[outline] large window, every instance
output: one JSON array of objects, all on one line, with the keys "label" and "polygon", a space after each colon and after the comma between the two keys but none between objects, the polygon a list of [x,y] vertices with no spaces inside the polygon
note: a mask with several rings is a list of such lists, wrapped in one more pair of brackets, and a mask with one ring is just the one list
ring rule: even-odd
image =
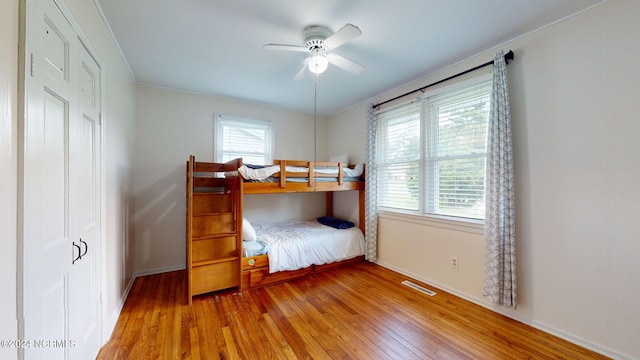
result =
[{"label": "large window", "polygon": [[426,93],[410,103],[380,112],[378,118],[378,204],[382,209],[428,215],[437,215],[461,218],[484,219],[484,185],[487,131],[491,92],[491,80],[486,76],[470,82],[461,83],[439,92]]},{"label": "large window", "polygon": [[243,158],[243,162],[249,164],[272,164],[273,142],[273,135],[271,122],[238,118],[221,115],[216,118],[216,124],[215,128],[216,136],[215,146],[216,152],[215,156],[217,162],[224,162],[238,158]]}]

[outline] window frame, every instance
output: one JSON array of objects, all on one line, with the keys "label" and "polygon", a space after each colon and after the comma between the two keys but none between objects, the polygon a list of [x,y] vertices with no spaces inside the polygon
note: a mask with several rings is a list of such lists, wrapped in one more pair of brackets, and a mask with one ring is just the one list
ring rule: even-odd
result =
[{"label": "window frame", "polygon": [[[261,153],[264,158],[264,163],[255,165],[268,165],[273,163],[275,139],[274,131],[272,122],[267,120],[260,120],[231,116],[222,114],[215,116],[214,132],[214,158],[216,162],[225,162],[231,159],[223,160],[226,154],[232,153],[233,152],[224,148],[224,123],[227,122],[235,125],[238,127],[245,125],[265,128],[267,133],[269,144],[264,144],[265,151]],[[246,161],[244,157],[239,155],[232,158],[243,158],[243,162]]]},{"label": "window frame", "polygon": [[[402,103],[379,111],[379,113],[396,110],[404,106],[410,106],[411,102],[420,101],[420,135],[419,178],[418,185],[420,190],[418,196],[418,210],[405,209],[389,206],[378,205],[378,210],[381,217],[399,220],[403,219],[409,222],[454,229],[477,234],[482,234],[484,230],[484,219],[428,212],[428,200],[429,194],[435,194],[435,188],[428,191],[428,163],[429,159],[426,148],[430,140],[426,138],[432,134],[428,131],[427,126],[437,126],[437,121],[428,121],[427,116],[428,108],[427,104],[429,99],[442,94],[464,89],[492,80],[492,71],[471,77],[434,89],[426,91],[418,98],[414,97],[411,101]],[[486,165],[486,150],[484,156]],[[380,136],[380,128],[377,135]]]}]

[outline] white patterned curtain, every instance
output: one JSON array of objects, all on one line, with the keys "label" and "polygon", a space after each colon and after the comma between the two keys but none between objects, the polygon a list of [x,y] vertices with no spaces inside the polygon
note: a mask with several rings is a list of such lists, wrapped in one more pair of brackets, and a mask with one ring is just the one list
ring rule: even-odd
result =
[{"label": "white patterned curtain", "polygon": [[366,244],[365,253],[365,259],[371,261],[377,260],[377,174],[376,158],[377,126],[377,118],[375,113],[373,104],[368,104],[366,110],[367,131],[366,152],[366,156],[367,170],[365,186],[365,240]]},{"label": "white patterned curtain", "polygon": [[515,217],[515,201],[513,156],[510,117],[510,109],[506,73],[506,64],[503,52],[499,50],[495,55],[493,71],[493,88],[489,123],[486,168],[486,206],[485,229],[485,267],[483,295],[494,304],[515,308],[517,304]]}]

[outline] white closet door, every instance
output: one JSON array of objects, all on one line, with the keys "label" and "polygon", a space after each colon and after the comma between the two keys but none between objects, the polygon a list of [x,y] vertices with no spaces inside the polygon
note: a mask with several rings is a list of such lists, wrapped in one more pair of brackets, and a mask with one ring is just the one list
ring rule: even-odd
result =
[{"label": "white closet door", "polygon": [[25,63],[26,95],[24,135],[22,205],[23,261],[23,299],[25,359],[94,359],[100,347],[100,242],[100,177],[99,68],[86,52],[73,28],[53,0],[29,0],[27,6],[26,59]]},{"label": "white closet door", "polygon": [[100,69],[96,63],[83,46],[79,46],[79,61],[76,69],[78,76],[78,98],[79,112],[74,131],[70,136],[70,198],[73,241],[79,244],[79,252],[72,262],[72,268],[69,274],[69,311],[69,339],[76,340],[75,348],[71,352],[71,359],[94,359],[100,347],[100,336],[101,332],[99,287],[100,271],[99,251],[100,221],[100,169],[99,164],[100,152]]}]

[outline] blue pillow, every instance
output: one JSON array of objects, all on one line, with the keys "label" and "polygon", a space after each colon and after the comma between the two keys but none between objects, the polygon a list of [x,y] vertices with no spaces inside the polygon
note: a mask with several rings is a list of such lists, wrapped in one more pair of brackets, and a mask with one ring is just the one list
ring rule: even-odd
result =
[{"label": "blue pillow", "polygon": [[355,224],[351,222],[335,218],[335,217],[328,216],[325,216],[317,218],[317,221],[324,225],[332,227],[338,229],[346,229],[351,228],[355,226]]}]

